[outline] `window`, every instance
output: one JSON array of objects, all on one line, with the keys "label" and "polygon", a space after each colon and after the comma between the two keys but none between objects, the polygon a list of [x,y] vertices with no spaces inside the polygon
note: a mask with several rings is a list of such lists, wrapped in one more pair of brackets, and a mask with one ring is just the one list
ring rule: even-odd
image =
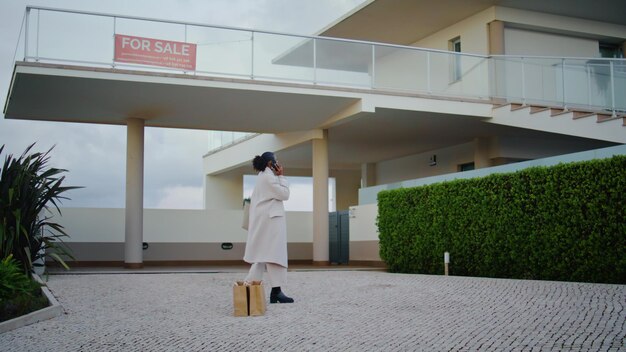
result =
[{"label": "window", "polygon": [[[462,57],[459,55],[453,55],[450,62],[451,82],[455,82],[462,79],[461,60]],[[449,50],[454,52],[461,53],[461,40],[459,36],[449,41]]]},{"label": "window", "polygon": [[474,170],[475,168],[475,164],[474,162],[471,162],[467,163],[458,165],[458,171],[462,172],[467,171]]},{"label": "window", "polygon": [[599,49],[600,57],[605,58],[623,58],[624,54],[620,46],[615,44],[601,43],[599,43]]}]

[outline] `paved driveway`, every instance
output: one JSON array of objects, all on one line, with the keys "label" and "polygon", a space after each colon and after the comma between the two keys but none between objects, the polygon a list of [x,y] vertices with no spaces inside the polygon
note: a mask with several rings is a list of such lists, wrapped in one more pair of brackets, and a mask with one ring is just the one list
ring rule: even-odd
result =
[{"label": "paved driveway", "polygon": [[289,272],[289,285],[283,290],[296,299],[296,304],[268,305],[267,315],[260,317],[232,317],[231,284],[234,280],[242,278],[242,273],[84,275],[59,275],[50,277],[49,286],[67,312],[62,316],[0,335],[0,351],[327,351],[413,351],[520,350],[626,351],[626,286],[572,283],[393,274],[381,272],[346,271]]}]

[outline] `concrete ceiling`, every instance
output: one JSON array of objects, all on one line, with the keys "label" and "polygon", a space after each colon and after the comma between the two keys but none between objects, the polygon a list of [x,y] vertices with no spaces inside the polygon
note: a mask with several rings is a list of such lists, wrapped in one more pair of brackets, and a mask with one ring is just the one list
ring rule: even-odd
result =
[{"label": "concrete ceiling", "polygon": [[125,125],[128,118],[140,118],[145,120],[145,126],[268,133],[307,130],[315,128],[338,111],[355,102],[355,98],[315,94],[291,93],[286,90],[299,91],[293,88],[282,91],[269,91],[249,90],[209,86],[209,82],[192,79],[188,76],[178,78],[135,75],[133,80],[129,80],[126,73],[101,72],[95,77],[88,71],[76,71],[62,75],[51,69],[36,73],[15,73],[5,108],[6,118]]},{"label": "concrete ceiling", "polygon": [[438,31],[488,8],[492,6],[500,6],[610,23],[626,25],[626,1],[620,0],[464,0],[375,0],[319,33],[323,36],[389,43],[404,45],[409,45]]},{"label": "concrete ceiling", "polygon": [[[341,96],[332,95],[330,90],[302,88],[281,84],[265,84],[262,91],[256,84],[230,85],[230,80],[222,82],[184,77],[161,76],[152,74],[120,72],[53,68],[43,65],[31,65],[30,68],[45,69],[15,73],[5,108],[6,118],[112,124],[124,125],[129,117],[146,119],[146,126],[276,133],[317,129],[333,115],[358,101],[357,96],[346,93]],[[527,138],[537,137],[572,143],[576,138],[487,123],[480,117],[438,113],[377,108],[375,112],[362,112],[330,127],[328,132],[330,165],[333,170],[349,169],[358,170],[361,164],[392,159],[470,142],[476,137]],[[280,161],[291,168],[311,169],[311,141],[278,151]]]},{"label": "concrete ceiling", "polygon": [[[587,139],[493,124],[475,117],[389,109],[377,109],[376,113],[362,113],[350,122],[329,128],[329,159],[332,170],[348,169],[359,170],[362,163],[373,163],[471,142],[477,137],[494,137],[531,141],[535,138],[571,145],[590,143],[597,143]],[[311,143],[307,142],[276,153],[283,164],[292,168],[311,169],[312,149]],[[597,141],[598,145],[612,145],[612,143]]]}]

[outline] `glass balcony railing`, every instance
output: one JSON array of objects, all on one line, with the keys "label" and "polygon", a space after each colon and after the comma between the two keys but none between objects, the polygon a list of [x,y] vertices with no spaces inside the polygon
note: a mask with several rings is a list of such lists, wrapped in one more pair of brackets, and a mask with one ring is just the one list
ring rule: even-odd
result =
[{"label": "glass balcony railing", "polygon": [[228,146],[239,143],[255,136],[259,134],[255,133],[235,132],[227,131],[208,131],[208,153],[205,155],[208,155]]},{"label": "glass balcony railing", "polygon": [[576,107],[585,109],[610,111],[614,113],[618,111],[622,112],[626,111],[626,59],[578,58],[517,57],[503,56],[495,56],[490,58],[493,67],[492,78],[491,96],[513,101],[570,107]]},{"label": "glass balcony railing", "polygon": [[[16,61],[58,62],[85,66],[160,72],[171,72],[194,76],[211,76],[287,82],[366,89],[394,91],[443,97],[469,98],[490,101],[496,97],[505,101],[617,112],[626,111],[626,59],[524,57],[514,56],[485,56],[360,41],[296,35],[131,17],[34,7],[27,7],[15,56]],[[148,47],[158,41],[172,44],[175,54],[182,44],[194,47],[193,65],[171,65],[155,64],[144,58],[133,61],[121,60],[116,41],[118,37],[135,38],[148,41]],[[177,60],[160,56],[157,60]]]}]

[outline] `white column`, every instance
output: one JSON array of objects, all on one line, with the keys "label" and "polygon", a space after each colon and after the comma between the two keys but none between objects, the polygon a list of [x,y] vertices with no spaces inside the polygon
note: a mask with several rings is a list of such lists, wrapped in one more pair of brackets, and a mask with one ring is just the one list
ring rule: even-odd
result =
[{"label": "white column", "polygon": [[361,164],[361,187],[368,187],[375,186],[376,184],[376,164],[374,163],[365,163]]},{"label": "white column", "polygon": [[329,264],[329,218],[328,195],[329,189],[328,185],[329,171],[328,141],[327,139],[328,131],[324,129],[323,139],[312,139],[313,195],[313,265],[325,265]]},{"label": "white column", "polygon": [[126,173],[126,202],[125,235],[125,267],[130,268],[141,268],[143,265],[143,255],[142,251],[143,235],[143,191],[144,157],[144,120],[132,118],[127,120],[127,150]]},{"label": "white column", "polygon": [[[488,23],[489,51],[489,55],[505,55],[504,22],[496,20]],[[506,85],[504,72],[499,72],[495,59],[488,60],[491,67],[491,73],[494,78],[491,83],[491,95],[503,96],[505,93]],[[494,103],[505,103],[506,101],[502,98],[494,99]]]},{"label": "white column", "polygon": [[474,139],[474,163],[475,169],[479,169],[491,166],[491,162],[489,154],[490,145],[490,141],[488,138],[480,137]]},{"label": "white column", "polygon": [[504,55],[505,53],[504,46],[505,42],[504,35],[504,22],[496,20],[488,23],[489,51],[489,55]]}]

